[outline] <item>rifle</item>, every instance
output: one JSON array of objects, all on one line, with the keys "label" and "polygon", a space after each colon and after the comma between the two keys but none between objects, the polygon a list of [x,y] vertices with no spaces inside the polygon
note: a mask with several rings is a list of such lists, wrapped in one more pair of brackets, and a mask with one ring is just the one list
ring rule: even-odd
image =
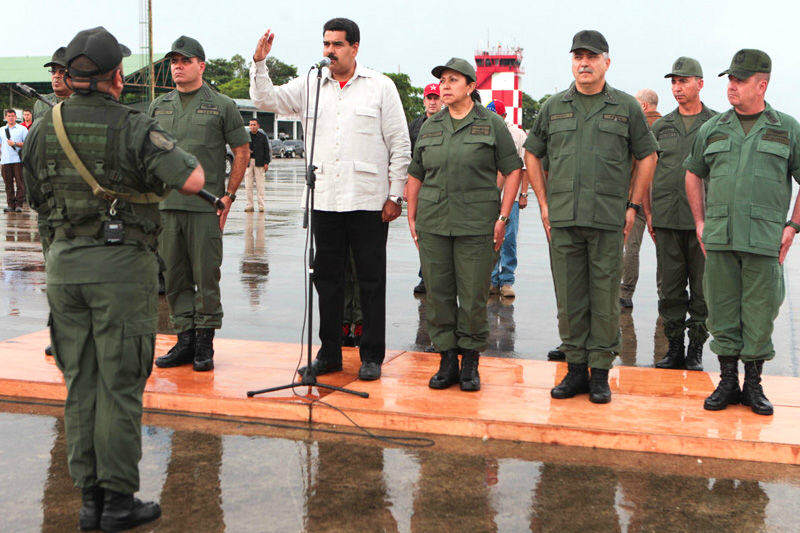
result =
[{"label": "rifle", "polygon": [[[27,85],[22,83],[15,83],[16,88],[23,94],[26,96],[40,100],[50,107],[54,107],[54,104],[46,99],[34,89]],[[204,189],[202,189],[196,194],[202,199],[209,203],[217,209],[221,210],[225,210],[225,205],[220,199],[210,192]]]}]

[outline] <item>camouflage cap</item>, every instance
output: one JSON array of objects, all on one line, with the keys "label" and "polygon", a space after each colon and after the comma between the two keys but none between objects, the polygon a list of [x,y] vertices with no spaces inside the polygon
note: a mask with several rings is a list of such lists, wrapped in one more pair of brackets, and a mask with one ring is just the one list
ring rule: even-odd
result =
[{"label": "camouflage cap", "polygon": [[747,79],[757,73],[771,73],[771,59],[765,52],[755,49],[742,49],[735,54],[728,69],[719,74],[719,76],[730,75],[736,78],[743,80]]},{"label": "camouflage cap", "polygon": [[67,64],[65,57],[66,55],[66,47],[61,46],[53,54],[51,60],[43,65],[45,67],[49,67],[58,66],[66,68]]},{"label": "camouflage cap", "polygon": [[664,76],[665,78],[678,77],[694,77],[703,78],[703,74],[702,69],[698,61],[690,57],[682,56],[677,59],[673,64],[670,72]]},{"label": "camouflage cap", "polygon": [[111,71],[119,65],[124,57],[130,56],[131,52],[127,47],[119,43],[115,37],[103,27],[101,26],[79,32],[66,47],[65,60],[68,67],[75,58],[84,55],[98,67],[93,71],[81,71],[73,68],[69,69],[71,75],[79,77],[88,77]]},{"label": "camouflage cap", "polygon": [[570,52],[580,49],[585,49],[595,53],[600,54],[609,52],[609,47],[605,38],[600,32],[593,30],[582,30],[574,35]]},{"label": "camouflage cap", "polygon": [[205,61],[205,53],[203,48],[199,42],[195,39],[184,35],[175,40],[172,44],[171,51],[166,54],[164,58],[168,58],[174,54],[179,54],[189,58],[196,57],[201,61]]},{"label": "camouflage cap", "polygon": [[471,63],[464,59],[453,57],[444,65],[434,67],[431,72],[434,77],[441,78],[443,71],[448,69],[456,71],[467,77],[470,82],[475,82],[477,79],[477,75],[475,70]]}]

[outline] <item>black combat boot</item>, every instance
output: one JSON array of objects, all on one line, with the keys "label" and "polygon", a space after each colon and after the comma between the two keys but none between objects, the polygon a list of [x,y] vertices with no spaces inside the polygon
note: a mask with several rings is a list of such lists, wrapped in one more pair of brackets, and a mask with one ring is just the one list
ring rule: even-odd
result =
[{"label": "black combat boot", "polygon": [[96,530],[100,528],[100,521],[103,509],[104,501],[104,489],[96,487],[82,488],[82,505],[79,514],[79,528],[84,531]]},{"label": "black combat boot", "polygon": [[551,397],[557,399],[564,399],[573,397],[580,394],[589,392],[589,378],[588,367],[586,363],[568,363],[568,372],[559,385],[551,389]]},{"label": "black combat boot", "polygon": [[105,491],[103,511],[100,521],[100,528],[105,532],[116,532],[131,529],[158,519],[161,515],[161,509],[159,504],[154,502],[143,502],[129,494],[120,493],[107,489]]},{"label": "black combat boot", "polygon": [[682,332],[680,337],[668,338],[669,346],[668,351],[664,358],[660,360],[655,364],[656,368],[667,369],[683,369],[686,363],[685,356],[685,347],[683,334]]},{"label": "black combat boot", "polygon": [[481,387],[478,369],[479,359],[479,352],[474,350],[462,350],[462,354],[460,378],[460,387],[462,391],[479,391]]},{"label": "black combat boot", "polygon": [[46,346],[44,351],[47,356],[53,356],[53,350],[52,345],[47,345],[49,346]]},{"label": "black combat boot", "polygon": [[439,369],[431,378],[429,382],[429,387],[433,389],[445,389],[459,382],[460,376],[458,354],[458,350],[452,349],[440,353],[441,359]]},{"label": "black combat boot", "polygon": [[718,356],[721,372],[720,381],[716,389],[710,396],[705,399],[704,405],[704,409],[715,411],[724,409],[729,405],[734,405],[740,403],[741,391],[738,379],[738,356]]},{"label": "black combat boot", "polygon": [[611,400],[611,391],[608,382],[608,369],[593,368],[591,370],[591,375],[589,384],[590,394],[589,398],[591,402],[599,404],[609,403]]},{"label": "black combat boot", "polygon": [[156,366],[163,368],[174,367],[192,363],[195,355],[196,339],[196,333],[194,329],[190,329],[178,334],[178,339],[176,344],[163,356],[156,359]]},{"label": "black combat boot", "polygon": [[753,412],[757,414],[769,416],[773,415],[773,407],[771,403],[765,396],[761,383],[761,376],[763,365],[763,361],[753,361],[744,363],[745,373],[744,384],[741,397],[741,404],[750,407]]},{"label": "black combat boot", "polygon": [[562,352],[558,347],[548,352],[547,357],[547,361],[566,361],[566,356],[564,352]]},{"label": "black combat boot", "polygon": [[198,328],[196,331],[196,347],[193,362],[193,367],[194,371],[211,371],[214,367],[213,357],[214,353],[213,344],[215,330],[211,328]]},{"label": "black combat boot", "polygon": [[703,369],[702,359],[703,353],[703,342],[690,341],[685,360],[685,369],[693,371],[702,371]]}]

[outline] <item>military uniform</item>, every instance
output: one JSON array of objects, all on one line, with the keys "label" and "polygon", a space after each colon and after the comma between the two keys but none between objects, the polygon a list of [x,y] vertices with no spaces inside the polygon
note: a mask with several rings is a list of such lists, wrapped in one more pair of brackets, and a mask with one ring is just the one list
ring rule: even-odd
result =
[{"label": "military uniform", "polygon": [[[30,205],[41,215],[45,214],[55,237],[46,254],[47,294],[52,314],[51,335],[57,365],[63,373],[67,388],[65,411],[69,468],[76,485],[84,490],[84,505],[100,499],[88,524],[81,509],[81,526],[98,526],[104,491],[107,510],[120,509],[120,502],[137,509],[137,519],[149,513],[150,519],[157,518],[154,508],[133,503],[132,494],[139,489],[138,463],[141,456],[142,394],[152,367],[157,317],[156,271],[155,249],[160,220],[156,200],[119,200],[112,210],[111,201],[96,195],[71,163],[57,139],[52,110],[35,123],[23,149],[24,173]],[[95,92],[72,95],[61,107],[64,127],[76,153],[99,184],[121,194],[141,196],[145,193],[163,194],[167,188],[181,188],[198,163],[195,157],[175,147],[173,139],[146,116],[116,102],[109,94]],[[99,28],[79,33],[67,49],[78,48],[71,57],[84,54],[102,67],[101,59],[95,60],[90,47],[105,44],[121,47],[106,30]],[[122,244],[108,245],[103,227],[113,219],[125,225]],[[118,65],[125,48],[107,60],[106,72]]]},{"label": "military uniform", "polygon": [[[733,359],[732,371],[736,371],[735,360],[740,359],[746,363],[759,362],[758,373],[760,383],[760,364],[775,357],[771,336],[774,322],[785,295],[782,266],[778,261],[785,217],[790,205],[793,177],[800,182],[800,126],[795,119],[765,103],[765,108],[747,134],[733,109],[712,117],[699,130],[684,165],[689,172],[707,181],[704,228],[702,238],[706,253],[703,287],[708,307],[707,326],[713,338],[710,344],[712,351],[721,357],[721,364]],[[730,70],[722,72],[743,80],[758,72],[770,72],[771,64],[767,55],[760,51],[744,50],[736,54]],[[725,381],[727,368],[722,368]],[[746,374],[745,390],[749,382]]]},{"label": "military uniform", "polygon": [[[694,220],[686,197],[684,161],[700,127],[717,113],[703,105],[700,113],[694,116],[689,127],[677,108],[653,124],[653,132],[659,145],[659,156],[652,186],[652,224],[656,233],[658,306],[666,337],[670,343],[670,350],[665,359],[657,363],[658,367],[683,367],[684,334],[687,329],[690,342],[688,369],[701,370],[702,347],[708,337],[706,325],[707,310],[702,288],[705,257],[696,236]],[[668,77],[677,76],[703,78],[698,61],[683,57],[676,60]],[[687,295],[687,280],[690,291]]]},{"label": "military uniform", "polygon": [[[184,196],[173,191],[160,205],[164,229],[159,238],[159,253],[166,265],[164,277],[171,322],[178,333],[193,332],[196,328],[212,332],[221,327],[223,314],[219,285],[222,256],[222,233],[215,207],[196,196]],[[184,104],[177,90],[158,97],[150,104],[149,115],[155,118],[161,127],[177,138],[178,146],[197,157],[205,171],[207,190],[220,198],[225,192],[225,171],[226,143],[233,148],[249,143],[250,138],[234,100],[215,91],[204,82],[198,92]],[[198,43],[189,37],[181,37],[173,43],[172,52],[205,60]]]},{"label": "military uniform", "polygon": [[538,158],[548,157],[547,201],[551,226],[550,252],[558,305],[559,331],[568,363],[587,363],[591,368],[609,369],[620,348],[618,286],[620,277],[624,222],[631,177],[631,156],[641,159],[655,151],[656,145],[639,105],[632,96],[605,85],[602,102],[588,113],[575,102],[577,90],[573,84],[569,89],[553,96],[543,105],[524,147]]},{"label": "military uniform", "polygon": [[[426,281],[428,332],[437,351],[445,352],[453,350],[479,352],[485,350],[488,344],[487,304],[490,276],[497,257],[493,244],[494,227],[500,213],[500,195],[496,181],[498,171],[506,175],[523,166],[507,127],[501,117],[476,103],[472,110],[454,127],[449,111],[445,109],[430,117],[421,127],[408,173],[423,183],[419,191],[416,226],[423,277]],[[469,71],[467,61],[454,59],[445,67]]]}]

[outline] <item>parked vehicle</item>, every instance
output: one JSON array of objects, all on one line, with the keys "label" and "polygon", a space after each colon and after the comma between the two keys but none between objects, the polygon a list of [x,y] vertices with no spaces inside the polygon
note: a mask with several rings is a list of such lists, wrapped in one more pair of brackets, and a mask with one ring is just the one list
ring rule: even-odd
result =
[{"label": "parked vehicle", "polygon": [[234,159],[232,150],[229,145],[226,144],[225,168],[225,175],[229,177],[232,170],[233,160]]},{"label": "parked vehicle", "polygon": [[304,142],[301,140],[288,140],[284,142],[284,151],[285,157],[296,157],[303,158],[304,154]]},{"label": "parked vehicle", "polygon": [[271,158],[281,158],[285,157],[285,149],[283,141],[276,139],[270,139],[269,142],[271,153]]}]

